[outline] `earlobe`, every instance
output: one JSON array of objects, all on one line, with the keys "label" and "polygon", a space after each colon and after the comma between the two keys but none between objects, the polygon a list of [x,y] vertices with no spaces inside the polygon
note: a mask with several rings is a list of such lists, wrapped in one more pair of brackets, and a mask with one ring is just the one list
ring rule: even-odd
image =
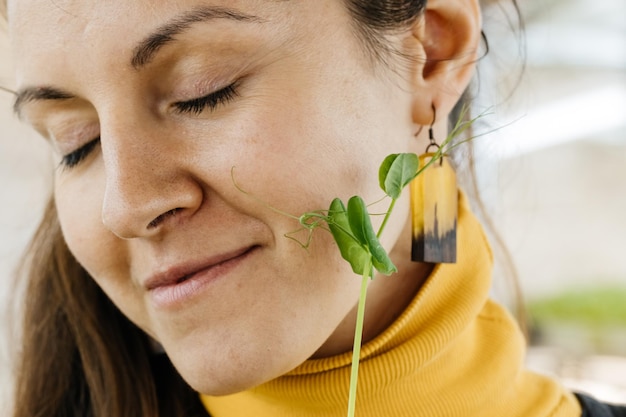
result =
[{"label": "earlobe", "polygon": [[416,124],[425,125],[432,121],[432,105],[436,107],[439,114],[448,114],[457,102],[473,77],[481,33],[481,18],[478,0],[429,0],[423,18],[415,24],[413,34],[421,44],[425,58],[419,73],[414,75],[419,79],[418,86],[414,99],[413,118]]}]

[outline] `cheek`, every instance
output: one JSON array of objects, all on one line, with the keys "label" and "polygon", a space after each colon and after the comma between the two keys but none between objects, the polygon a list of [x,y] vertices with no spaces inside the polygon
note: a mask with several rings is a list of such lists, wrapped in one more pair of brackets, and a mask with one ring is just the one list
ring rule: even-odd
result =
[{"label": "cheek", "polygon": [[65,240],[70,250],[81,264],[90,272],[97,263],[99,258],[94,255],[100,251],[103,244],[102,235],[104,231],[102,227],[100,209],[102,202],[99,184],[86,179],[69,178],[63,178],[64,174],[58,174],[55,180],[54,196],[60,223]]},{"label": "cheek", "polygon": [[298,85],[284,92],[284,99],[273,98],[271,106],[264,106],[268,111],[261,111],[249,127],[255,134],[249,144],[250,166],[255,166],[256,175],[251,176],[258,181],[258,188],[270,186],[266,191],[270,195],[274,194],[289,204],[309,202],[302,212],[291,214],[300,215],[303,211],[326,209],[333,197],[344,197],[349,193],[362,192],[365,186],[376,182],[377,163],[379,158],[375,150],[376,146],[364,133],[365,128],[358,123],[359,116],[354,104],[341,97],[333,97],[326,91],[318,91],[319,87],[309,86],[314,91],[302,91]]}]

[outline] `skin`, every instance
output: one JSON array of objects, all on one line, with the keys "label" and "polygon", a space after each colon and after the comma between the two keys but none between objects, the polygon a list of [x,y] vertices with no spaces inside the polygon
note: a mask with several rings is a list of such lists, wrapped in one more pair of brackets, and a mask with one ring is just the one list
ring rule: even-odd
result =
[{"label": "skin", "polygon": [[[19,0],[9,3],[9,20],[19,88],[50,86],[68,93],[72,98],[22,101],[20,116],[47,138],[60,156],[73,152],[99,135],[101,140],[79,165],[56,169],[54,193],[63,234],[72,253],[125,315],[162,345],[183,377],[198,391],[218,396],[253,387],[287,372],[311,357],[323,357],[351,350],[360,282],[340,255],[329,233],[317,231],[307,251],[282,235],[297,228],[297,223],[234,188],[230,168],[234,167],[237,184],[269,204],[294,215],[327,207],[332,198],[359,194],[367,201],[378,201],[377,167],[388,153],[422,151],[427,139],[414,133],[433,120],[432,103],[437,106],[436,136],[445,137],[445,118],[471,77],[479,28],[478,7],[472,0],[431,1],[425,18],[392,39],[398,49],[418,59],[401,63],[391,59],[388,65],[374,64],[354,34],[350,17],[338,0],[276,2],[216,0],[178,2],[66,1]],[[400,272],[371,281],[363,335],[366,342],[381,332],[401,313],[420,287],[432,266],[409,262],[410,236],[407,199],[402,199],[381,240]],[[144,285],[147,278],[180,263],[204,260],[243,249],[248,253],[183,302],[160,308]],[[162,24],[199,6],[225,6],[258,18],[247,21],[215,19],[191,25],[139,70],[129,63],[135,46]],[[237,92],[233,99],[196,114],[176,114],[174,105],[222,89],[237,80]],[[428,58],[456,57],[456,61],[422,65]],[[448,36],[452,26],[465,36]],[[386,203],[370,209],[383,210]]]}]

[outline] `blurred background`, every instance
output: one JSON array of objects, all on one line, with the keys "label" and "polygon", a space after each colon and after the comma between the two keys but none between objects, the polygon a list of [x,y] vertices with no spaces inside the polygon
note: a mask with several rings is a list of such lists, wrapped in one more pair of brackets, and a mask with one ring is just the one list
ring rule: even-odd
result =
[{"label": "blurred background", "polygon": [[[527,366],[560,378],[567,385],[605,400],[626,402],[626,3],[622,0],[526,0],[521,5],[525,23],[526,57],[520,49],[520,39],[504,17],[511,14],[497,1],[485,1],[485,24],[492,51],[480,64],[478,111],[490,110],[486,126],[479,129],[495,131],[475,141],[478,183],[489,217],[508,249],[520,281],[532,327]],[[0,299],[0,306],[7,306],[16,296],[12,289],[12,274],[38,219],[51,188],[50,173],[54,168],[46,143],[16,121],[11,112],[12,96],[0,91]],[[0,323],[0,414],[9,397],[13,329],[8,325],[17,319],[1,309]],[[504,252],[498,251],[493,296],[511,307],[511,269]],[[0,87],[14,87],[6,29],[0,30]],[[507,97],[513,86],[515,95]]]},{"label": "blurred background", "polygon": [[[508,68],[521,60],[518,42],[501,16],[501,2],[487,2],[486,29],[493,53],[488,56],[480,73],[479,107],[487,109],[495,103],[488,127],[496,131],[474,142],[477,148],[477,173],[480,191],[491,220],[510,254],[521,285],[529,318],[531,344],[527,361],[529,367],[559,377],[566,385],[605,400],[626,403],[626,3],[622,0],[534,0],[520,2],[525,22],[526,55],[522,78]],[[495,245],[497,264],[493,290],[494,297],[512,307],[510,277],[512,273],[505,254]],[[483,91],[496,80],[495,91]],[[513,97],[506,96],[514,86]]]}]

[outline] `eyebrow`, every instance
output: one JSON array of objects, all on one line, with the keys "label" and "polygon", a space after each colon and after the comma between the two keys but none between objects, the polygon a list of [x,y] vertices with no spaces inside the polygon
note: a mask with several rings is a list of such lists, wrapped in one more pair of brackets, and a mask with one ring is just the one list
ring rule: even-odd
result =
[{"label": "eyebrow", "polygon": [[[130,64],[134,69],[139,70],[151,62],[162,47],[176,40],[176,36],[189,29],[193,24],[218,19],[224,19],[242,22],[259,22],[263,20],[259,17],[230,8],[213,6],[200,6],[184,13],[172,19],[158,28],[144,39],[134,48]],[[76,97],[72,94],[50,86],[41,86],[39,87],[28,87],[20,90],[16,93],[13,108],[14,113],[19,117],[23,106],[28,102],[48,100],[68,100]]]},{"label": "eyebrow", "polygon": [[66,100],[75,98],[75,96],[62,90],[51,87],[29,87],[18,91],[13,105],[13,110],[16,115],[20,116],[22,106],[29,102],[43,100]]},{"label": "eyebrow", "polygon": [[175,36],[183,32],[195,23],[218,19],[226,19],[236,21],[258,22],[262,20],[257,16],[244,13],[230,8],[218,7],[201,6],[185,13],[173,19],[169,22],[161,26],[139,43],[133,51],[131,62],[132,67],[138,70],[148,64],[154,57],[160,48],[175,40]]}]

